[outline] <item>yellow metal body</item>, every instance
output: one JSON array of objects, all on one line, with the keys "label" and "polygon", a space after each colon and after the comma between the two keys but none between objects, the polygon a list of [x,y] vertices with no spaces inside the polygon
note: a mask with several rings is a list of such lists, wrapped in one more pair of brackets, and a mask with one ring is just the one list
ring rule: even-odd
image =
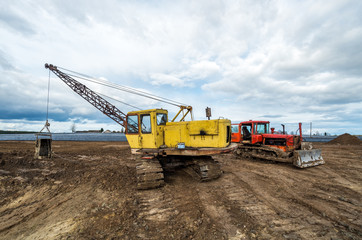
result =
[{"label": "yellow metal body", "polygon": [[130,112],[127,115],[127,127],[126,136],[132,150],[144,149],[175,148],[179,149],[202,148],[225,148],[230,144],[231,138],[231,121],[226,119],[192,121],[170,122],[167,121],[167,110],[161,109],[152,109],[150,110],[146,110]]}]

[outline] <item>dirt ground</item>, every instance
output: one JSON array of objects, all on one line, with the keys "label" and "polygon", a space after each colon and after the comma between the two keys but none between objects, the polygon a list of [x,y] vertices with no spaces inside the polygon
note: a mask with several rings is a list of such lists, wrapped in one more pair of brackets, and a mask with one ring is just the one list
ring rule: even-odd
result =
[{"label": "dirt ground", "polygon": [[162,188],[143,191],[136,191],[135,163],[127,143],[117,142],[53,142],[53,159],[33,160],[35,142],[13,142],[1,141],[0,149],[0,239],[362,239],[362,145],[322,144],[313,144],[321,149],[326,165],[305,169],[298,169],[288,164],[249,159],[240,159],[229,153],[215,158],[221,163],[224,173],[219,179],[208,182],[198,182],[181,170],[165,173],[166,185]]}]

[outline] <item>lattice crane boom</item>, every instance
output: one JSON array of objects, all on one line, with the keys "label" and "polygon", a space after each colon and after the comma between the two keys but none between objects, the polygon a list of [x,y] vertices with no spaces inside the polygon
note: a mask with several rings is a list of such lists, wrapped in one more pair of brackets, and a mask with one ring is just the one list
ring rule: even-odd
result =
[{"label": "lattice crane boom", "polygon": [[124,113],[115,106],[93,91],[83,84],[79,82],[67,74],[61,71],[55,66],[51,64],[46,63],[44,67],[51,71],[70,87],[71,89],[87,101],[103,113],[122,126],[126,129],[126,114]]}]

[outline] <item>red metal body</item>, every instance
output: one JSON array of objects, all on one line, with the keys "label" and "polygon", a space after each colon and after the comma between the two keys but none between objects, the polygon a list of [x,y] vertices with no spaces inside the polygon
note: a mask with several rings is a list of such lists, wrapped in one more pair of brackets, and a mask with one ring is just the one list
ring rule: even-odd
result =
[{"label": "red metal body", "polygon": [[298,137],[297,135],[279,134],[275,133],[273,127],[270,132],[269,126],[270,122],[268,121],[256,121],[248,120],[250,121],[245,121],[238,124],[232,124],[232,142],[245,144],[246,145],[265,145],[271,147],[279,148],[285,152],[289,152],[301,149],[302,136],[301,133],[301,122],[299,125],[299,130],[300,134]]}]

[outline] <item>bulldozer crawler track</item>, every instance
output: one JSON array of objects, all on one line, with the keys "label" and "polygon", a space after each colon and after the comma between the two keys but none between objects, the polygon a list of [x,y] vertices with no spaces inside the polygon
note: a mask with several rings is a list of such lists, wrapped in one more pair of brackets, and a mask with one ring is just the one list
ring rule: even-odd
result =
[{"label": "bulldozer crawler track", "polygon": [[235,150],[235,154],[244,157],[248,157],[262,159],[272,161],[289,163],[293,163],[293,155],[290,155],[281,153],[279,149],[275,149],[267,147],[259,146],[240,146]]}]

